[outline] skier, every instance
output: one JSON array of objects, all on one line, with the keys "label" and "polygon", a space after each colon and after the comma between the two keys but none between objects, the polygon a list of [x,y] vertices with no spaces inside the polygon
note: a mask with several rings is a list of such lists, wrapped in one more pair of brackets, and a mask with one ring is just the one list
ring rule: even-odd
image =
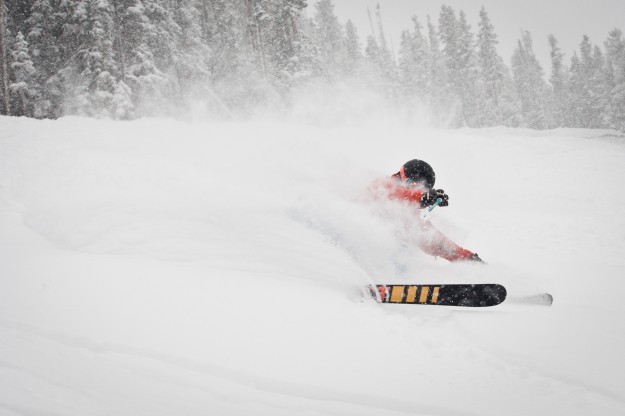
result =
[{"label": "skier", "polygon": [[[425,161],[414,159],[405,163],[398,172],[388,177],[380,179],[374,183],[374,190],[377,195],[392,200],[402,201],[412,208],[423,209],[432,206],[440,198],[440,207],[448,206],[450,197],[441,189],[434,189],[435,179],[435,173],[431,166]],[[476,253],[461,247],[445,236],[428,221],[420,221],[419,234],[417,238],[419,247],[426,253],[436,257],[441,257],[451,262],[467,261],[474,262],[483,262]]]}]

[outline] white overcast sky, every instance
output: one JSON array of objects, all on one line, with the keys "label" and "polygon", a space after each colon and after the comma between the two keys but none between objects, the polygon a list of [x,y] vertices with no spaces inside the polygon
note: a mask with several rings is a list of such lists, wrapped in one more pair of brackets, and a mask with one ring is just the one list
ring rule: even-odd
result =
[{"label": "white overcast sky", "polygon": [[[574,50],[577,50],[584,34],[588,35],[593,44],[598,44],[603,50],[603,43],[612,29],[618,28],[625,33],[625,0],[435,0],[334,0],[336,14],[343,25],[349,18],[356,26],[363,46],[367,36],[371,34],[367,11],[368,6],[374,19],[376,4],[380,4],[387,38],[391,38],[396,52],[398,51],[400,34],[403,29],[412,29],[411,17],[416,14],[424,27],[428,13],[434,23],[438,26],[438,18],[442,4],[450,6],[457,12],[463,9],[476,35],[481,5],[485,7],[499,37],[498,51],[509,66],[510,57],[523,29],[530,31],[534,41],[534,49],[538,58],[546,73],[551,69],[547,36],[551,33],[556,36],[565,55],[565,62],[569,63]],[[316,0],[309,0],[310,7],[309,16],[314,16]]]}]

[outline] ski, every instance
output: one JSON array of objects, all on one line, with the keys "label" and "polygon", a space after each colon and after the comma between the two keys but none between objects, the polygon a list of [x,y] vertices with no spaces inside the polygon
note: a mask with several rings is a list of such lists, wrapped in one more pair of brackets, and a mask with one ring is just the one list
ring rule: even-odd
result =
[{"label": "ski", "polygon": [[373,285],[367,286],[371,295],[378,303],[457,306],[464,307],[485,307],[498,305],[506,299],[507,292],[503,286],[498,284],[426,284],[411,285],[407,284],[388,284],[384,285]]}]

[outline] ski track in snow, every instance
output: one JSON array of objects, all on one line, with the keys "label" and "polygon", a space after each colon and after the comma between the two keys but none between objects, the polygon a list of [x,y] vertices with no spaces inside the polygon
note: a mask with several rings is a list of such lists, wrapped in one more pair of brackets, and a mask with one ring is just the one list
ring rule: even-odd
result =
[{"label": "ski track in snow", "polygon": [[[59,415],[375,415],[625,415],[625,364],[620,358],[625,345],[622,269],[625,242],[624,139],[617,132],[569,129],[544,132],[505,128],[445,131],[378,122],[320,127],[299,123],[186,123],[164,120],[118,122],[71,118],[51,122],[0,117],[0,311],[0,415],[54,416]],[[427,257],[412,246],[405,216],[387,217],[390,207],[369,202],[365,191],[372,179],[395,172],[400,164],[412,157],[427,159],[437,170],[437,184],[451,195],[449,208],[435,210],[432,220],[442,231],[489,262],[488,266],[452,264]],[[498,282],[508,287],[509,302],[484,310],[377,304],[359,297],[359,287],[374,282]],[[514,303],[513,299],[547,291],[555,295],[552,308]]]}]

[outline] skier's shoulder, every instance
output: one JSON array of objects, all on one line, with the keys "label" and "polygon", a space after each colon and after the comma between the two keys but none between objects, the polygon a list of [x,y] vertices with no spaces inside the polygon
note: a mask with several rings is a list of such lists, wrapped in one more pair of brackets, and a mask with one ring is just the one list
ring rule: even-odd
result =
[{"label": "skier's shoulder", "polygon": [[377,196],[384,196],[388,198],[419,202],[423,193],[423,189],[417,186],[409,185],[402,181],[394,175],[383,177],[374,180],[369,188],[372,193]]}]

